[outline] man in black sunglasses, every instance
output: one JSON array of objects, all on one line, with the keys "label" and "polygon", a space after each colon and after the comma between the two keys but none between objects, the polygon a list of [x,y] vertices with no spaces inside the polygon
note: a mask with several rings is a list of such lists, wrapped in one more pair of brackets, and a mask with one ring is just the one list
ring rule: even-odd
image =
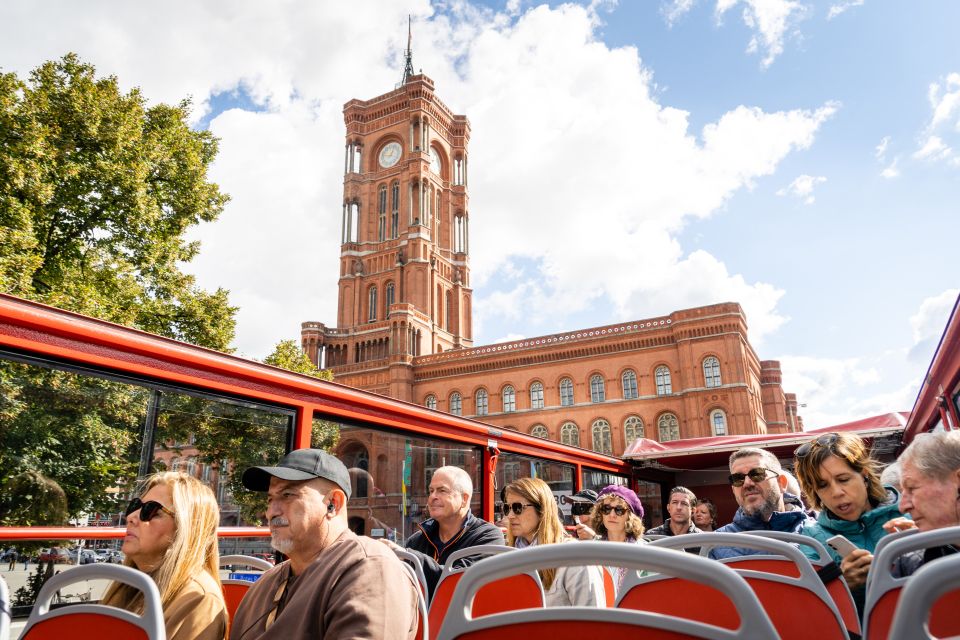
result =
[{"label": "man in black sunglasses", "polygon": [[[736,532],[764,530],[798,533],[806,525],[811,525],[815,522],[798,506],[794,496],[786,493],[787,479],[783,474],[780,462],[771,452],[757,448],[742,448],[731,455],[729,462],[729,482],[739,507],[732,522],[716,530],[718,532]],[[712,558],[717,559],[762,553],[757,550],[733,547],[715,547],[709,552]]]},{"label": "man in black sunglasses", "polygon": [[417,603],[416,586],[394,553],[372,539],[354,534],[348,526],[347,504],[351,491],[350,475],[341,461],[324,451],[315,449],[300,449],[287,454],[276,466],[248,468],[241,479],[247,490],[267,493],[268,505],[266,514],[271,531],[271,544],[289,559],[265,572],[243,599],[231,625],[230,640],[278,640],[318,638],[383,638],[393,640],[411,640],[417,631]]}]

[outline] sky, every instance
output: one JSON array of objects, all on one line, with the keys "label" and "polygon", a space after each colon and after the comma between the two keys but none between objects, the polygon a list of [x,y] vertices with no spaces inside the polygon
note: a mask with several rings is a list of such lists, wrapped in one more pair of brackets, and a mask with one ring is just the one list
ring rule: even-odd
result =
[{"label": "sky", "polygon": [[155,103],[193,99],[193,127],[210,129],[221,141],[210,175],[232,199],[219,219],[190,231],[201,244],[201,254],[185,267],[205,289],[226,288],[239,311],[235,346],[239,354],[262,360],[281,339],[298,339],[303,320],[335,324],[344,154],[343,104],[353,98],[368,99],[391,90],[401,80],[409,14],[413,18],[413,67],[434,79],[438,97],[472,123],[469,184],[475,345],[670,314],[679,309],[726,301],[740,302],[746,313],[750,339],[760,358],[782,362],[784,390],[797,393],[807,429],[894,411],[909,411],[958,293],[957,226],[960,191],[960,49],[952,25],[960,24],[960,4],[953,0],[901,3],[872,0],[604,0],[541,4],[526,1],[274,0],[132,2],[7,0],[0,4],[0,69],[25,76],[37,65],[71,51]]}]

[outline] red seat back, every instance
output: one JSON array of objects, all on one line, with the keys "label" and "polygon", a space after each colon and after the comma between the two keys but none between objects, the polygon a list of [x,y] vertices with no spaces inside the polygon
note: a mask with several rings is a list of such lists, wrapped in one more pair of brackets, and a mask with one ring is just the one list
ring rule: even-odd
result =
[{"label": "red seat back", "polygon": [[605,603],[607,607],[614,607],[616,599],[616,586],[614,581],[614,577],[608,569],[602,566],[602,569],[605,597]]},{"label": "red seat back", "polygon": [[688,619],[728,629],[737,629],[740,625],[740,618],[734,605],[726,595],[711,586],[681,578],[665,577],[657,576],[631,586],[624,593],[620,594],[617,608],[645,611]]},{"label": "red seat back", "polygon": [[25,634],[21,636],[21,640],[103,640],[107,638],[114,638],[128,640],[148,640],[148,634],[143,628],[115,617],[91,613],[78,613],[45,619],[33,625]]},{"label": "red seat back", "polygon": [[243,598],[254,583],[248,581],[238,580],[224,580],[222,583],[222,591],[226,606],[229,621],[231,625],[238,607]]},{"label": "red seat back", "polygon": [[[532,575],[524,573],[490,582],[478,590],[473,602],[471,613],[474,617],[478,617],[515,610],[531,608],[539,608],[544,606],[543,592],[539,583]],[[437,585],[429,611],[429,628],[431,640],[436,638],[448,609],[454,592],[463,572],[458,572],[445,575]]]}]

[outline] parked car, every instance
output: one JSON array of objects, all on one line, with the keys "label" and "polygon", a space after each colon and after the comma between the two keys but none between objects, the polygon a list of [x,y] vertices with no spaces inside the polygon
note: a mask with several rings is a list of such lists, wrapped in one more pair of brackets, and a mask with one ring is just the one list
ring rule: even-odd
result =
[{"label": "parked car", "polygon": [[100,557],[92,549],[71,549],[68,553],[70,563],[77,564],[77,554],[80,553],[80,560],[79,564],[93,564],[100,561]]},{"label": "parked car", "polygon": [[58,547],[51,548],[42,549],[39,555],[39,561],[43,562],[66,563],[71,562],[68,554]]},{"label": "parked car", "polygon": [[120,551],[112,549],[98,549],[96,552],[100,562],[119,564],[122,564],[123,560],[123,555]]}]

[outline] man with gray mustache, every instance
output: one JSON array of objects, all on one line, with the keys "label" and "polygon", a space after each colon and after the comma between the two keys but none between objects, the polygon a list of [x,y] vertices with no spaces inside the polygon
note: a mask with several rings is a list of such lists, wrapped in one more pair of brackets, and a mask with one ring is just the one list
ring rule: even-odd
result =
[{"label": "man with gray mustache", "polygon": [[231,626],[230,640],[367,638],[371,639],[410,640],[417,632],[417,588],[394,553],[370,538],[355,535],[348,527],[347,503],[351,490],[348,471],[339,459],[321,450],[301,449],[288,453],[275,467],[252,467],[243,472],[242,481],[246,489],[267,493],[268,505],[266,515],[270,526],[272,547],[288,556],[288,560],[267,571],[252,587],[240,604]]},{"label": "man with gray mustache", "polygon": [[[764,530],[799,533],[804,526],[812,525],[815,521],[804,512],[798,497],[786,492],[787,478],[783,475],[781,464],[775,455],[763,449],[755,448],[743,448],[731,454],[729,462],[731,488],[739,506],[732,523],[719,528],[716,532],[736,532]],[[717,559],[762,553],[762,551],[735,547],[715,547],[710,552],[710,557]]]}]

